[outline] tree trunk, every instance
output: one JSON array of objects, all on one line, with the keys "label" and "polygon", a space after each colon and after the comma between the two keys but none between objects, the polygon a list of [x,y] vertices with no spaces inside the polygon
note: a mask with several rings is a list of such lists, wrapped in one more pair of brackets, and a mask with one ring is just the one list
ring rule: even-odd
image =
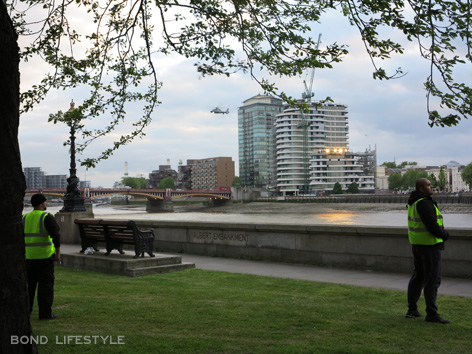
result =
[{"label": "tree trunk", "polygon": [[7,12],[5,4],[1,0],[0,7],[0,153],[0,286],[0,353],[37,353],[36,345],[28,344],[13,344],[16,338],[31,338],[32,334],[28,307],[24,237],[21,219],[22,215],[24,193],[26,185],[22,170],[18,139],[19,113],[19,51],[17,43],[17,36]]}]

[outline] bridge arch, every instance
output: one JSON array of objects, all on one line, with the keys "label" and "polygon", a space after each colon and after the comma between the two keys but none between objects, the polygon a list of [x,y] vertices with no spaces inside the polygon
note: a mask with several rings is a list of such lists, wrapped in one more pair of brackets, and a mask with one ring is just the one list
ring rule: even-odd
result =
[{"label": "bridge arch", "polygon": [[207,193],[189,193],[185,194],[175,194],[172,196],[172,200],[174,200],[187,197],[201,197],[209,199],[221,199],[230,200],[231,198],[230,196],[222,195]]},{"label": "bridge arch", "polygon": [[26,193],[25,191],[25,196],[31,195],[31,196],[35,194],[39,193],[50,196],[54,196],[62,198],[66,197],[64,193],[58,193],[45,191],[39,192],[41,191],[27,191]]},{"label": "bridge arch", "polygon": [[[83,195],[85,199],[97,199],[103,197],[115,195],[132,196],[146,199],[150,202],[156,203],[165,201],[166,203],[175,200],[183,198],[199,197],[208,199],[214,203],[218,200],[218,204],[231,201],[231,192],[226,190],[183,190],[161,189],[144,189],[118,188],[93,188],[85,187],[83,190]],[[61,198],[65,198],[66,188],[44,188],[42,189],[27,189],[25,192],[26,195],[30,195],[38,193],[42,193],[48,195]]]},{"label": "bridge arch", "polygon": [[93,200],[105,197],[116,195],[129,195],[138,197],[146,199],[151,199],[155,200],[157,199],[162,200],[166,198],[156,195],[143,193],[133,192],[126,193],[122,192],[117,192],[115,193],[111,193],[97,194],[90,197],[91,200]]}]

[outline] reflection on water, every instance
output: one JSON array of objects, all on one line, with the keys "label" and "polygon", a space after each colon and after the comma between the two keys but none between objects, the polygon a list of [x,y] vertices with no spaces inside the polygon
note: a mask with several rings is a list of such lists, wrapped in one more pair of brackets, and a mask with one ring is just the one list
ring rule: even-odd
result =
[{"label": "reflection on water", "polygon": [[342,212],[336,211],[335,212],[319,214],[310,215],[311,218],[318,218],[322,220],[324,224],[347,225],[353,225],[358,223],[359,216],[359,212],[345,211]]},{"label": "reflection on water", "polygon": [[[116,209],[112,207],[94,207],[93,211],[96,218],[132,219],[137,220],[175,221],[190,222],[246,223],[253,224],[285,224],[308,225],[355,225],[378,226],[393,226],[406,227],[407,221],[407,211],[387,211],[383,212],[373,211],[328,210],[324,210],[320,213],[312,214],[286,213],[287,214],[275,213],[256,213],[248,214],[224,212],[185,212],[163,213],[146,213],[144,209]],[[472,216],[469,214],[444,214],[444,223],[446,228],[472,228]],[[59,211],[62,207],[51,207],[47,210],[54,214]],[[24,212],[29,212],[32,208],[25,208]]]}]

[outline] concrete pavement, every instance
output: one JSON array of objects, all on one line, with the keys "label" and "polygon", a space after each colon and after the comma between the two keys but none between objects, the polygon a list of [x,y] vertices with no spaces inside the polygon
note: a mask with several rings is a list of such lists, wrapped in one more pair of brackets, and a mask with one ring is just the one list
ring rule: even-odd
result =
[{"label": "concrete pavement", "polygon": [[[358,270],[320,267],[309,265],[305,265],[257,261],[190,255],[181,255],[184,262],[188,262],[195,263],[197,269],[211,270],[276,277],[341,284],[377,288],[399,290],[406,291],[410,275],[408,274],[378,272]],[[442,283],[439,289],[439,294],[453,295],[457,296],[472,297],[472,280],[455,278],[443,278]]]},{"label": "concrete pavement", "polygon": [[[274,263],[262,261],[257,261],[193,255],[179,254],[182,258],[183,262],[195,263],[196,268],[200,269],[265,276],[285,278],[359,286],[386,289],[401,290],[406,292],[410,274],[378,272],[359,270],[335,268],[320,267],[309,265],[292,264],[282,263]],[[456,278],[443,278],[441,286],[439,289],[439,294],[469,297],[472,297],[472,280]],[[80,249],[80,245],[61,245],[61,253],[65,253],[76,252]]]}]

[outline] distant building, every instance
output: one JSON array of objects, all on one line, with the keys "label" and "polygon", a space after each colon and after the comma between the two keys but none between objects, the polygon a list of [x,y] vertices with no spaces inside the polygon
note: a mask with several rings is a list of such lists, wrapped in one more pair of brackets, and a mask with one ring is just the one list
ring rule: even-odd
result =
[{"label": "distant building", "polygon": [[44,188],[58,188],[63,189],[67,188],[68,183],[67,180],[68,177],[65,175],[45,175],[44,178],[45,183],[44,184]]},{"label": "distant building", "polygon": [[[464,170],[465,166],[455,161],[451,161],[442,167],[446,175],[447,183],[444,192],[451,192],[453,193],[465,191],[470,191],[470,187],[466,184],[462,178],[462,171]],[[435,176],[438,181],[441,167],[435,166],[430,166],[426,168],[426,172]]]},{"label": "distant building", "polygon": [[124,181],[122,180],[120,181],[115,181],[113,185],[114,190],[115,189],[118,189],[125,188],[125,186],[122,181]]},{"label": "distant building", "polygon": [[194,164],[191,165],[191,188],[194,190],[215,190],[219,188],[230,188],[235,176],[235,165],[231,157],[215,157],[206,159],[194,160]]},{"label": "distant building", "polygon": [[375,151],[362,153],[356,152],[351,152],[340,149],[322,149],[313,155],[311,162],[310,181],[310,193],[328,192],[332,191],[336,183],[340,184],[343,190],[347,190],[352,183],[356,183],[360,193],[372,193],[375,189]]},{"label": "distant building", "polygon": [[238,132],[239,154],[239,176],[243,186],[263,188],[264,189],[275,188],[277,184],[277,177],[275,151],[275,128],[274,124],[276,115],[282,111],[283,105],[282,100],[270,96],[258,95],[243,102],[243,106],[238,108]]},{"label": "distant building", "polygon": [[175,183],[178,179],[178,173],[174,170],[171,168],[170,164],[166,165],[160,165],[158,170],[154,170],[149,174],[148,187],[151,188],[158,188],[159,185],[161,181],[165,178],[169,177],[173,178],[173,179]]},{"label": "distant building", "polygon": [[361,170],[358,181],[352,181],[358,183],[359,191],[364,192],[374,192],[376,187],[375,183],[376,179],[377,171],[377,151],[369,148],[362,152],[355,152],[351,153],[352,156],[357,164],[361,166]]},{"label": "distant building", "polygon": [[88,181],[80,181],[79,183],[79,187],[80,189],[87,188],[91,188],[91,181],[87,180]]},{"label": "distant building", "polygon": [[[420,167],[416,165],[409,165],[404,168],[386,169],[386,177],[378,177],[386,180],[386,184],[388,189],[388,176],[394,173],[399,173],[402,175],[412,169],[418,171],[426,172],[428,176],[433,175],[435,176],[436,180],[439,180],[439,176],[442,168],[446,176],[446,184],[445,188],[442,192],[447,192],[451,193],[464,192],[470,191],[470,187],[466,184],[462,178],[462,173],[465,167],[465,166],[455,161],[451,161],[443,166],[432,166]],[[385,166],[379,166],[377,171],[381,171],[381,168],[385,169]],[[380,180],[377,181],[380,183]]]},{"label": "distant building", "polygon": [[[48,175],[40,169],[42,167],[26,167],[23,169],[27,185],[27,188],[38,189],[48,188],[59,189],[66,189],[68,184],[67,180],[69,176],[65,175]],[[79,186],[80,190],[86,186],[90,187],[90,181],[80,181]]]},{"label": "distant building", "polygon": [[191,183],[192,182],[191,177],[191,171],[192,167],[195,163],[198,160],[187,160],[187,165],[183,165],[181,160],[179,161],[178,172],[178,176],[176,186],[179,189],[188,190],[192,188]]},{"label": "distant building", "polygon": [[384,191],[389,189],[388,185],[388,181],[387,168],[384,166],[377,166],[376,168],[375,183],[375,188],[379,190],[384,190]]},{"label": "distant building", "polygon": [[27,188],[39,189],[44,188],[45,188],[44,183],[44,173],[41,169],[41,167],[25,167],[23,170],[25,176]]}]

